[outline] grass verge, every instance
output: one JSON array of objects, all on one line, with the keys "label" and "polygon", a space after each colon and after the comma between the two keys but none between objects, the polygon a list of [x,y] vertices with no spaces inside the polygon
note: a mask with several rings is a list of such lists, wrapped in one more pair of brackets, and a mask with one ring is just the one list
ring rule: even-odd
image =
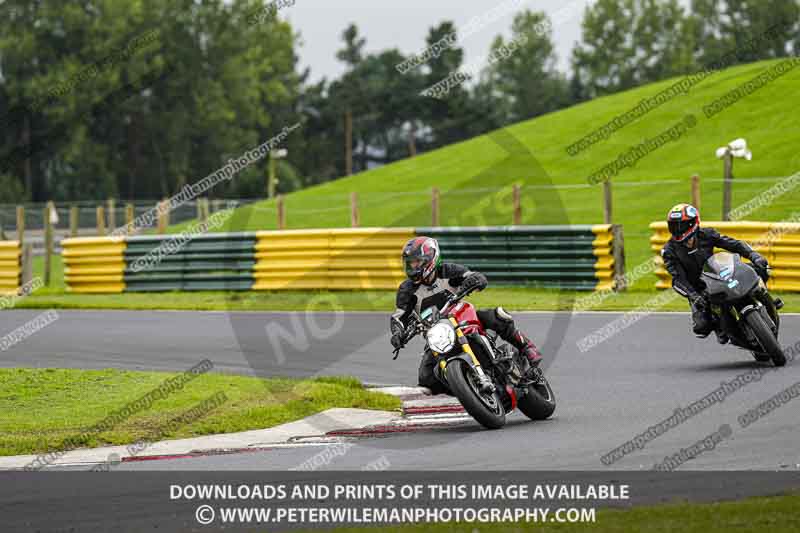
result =
[{"label": "grass verge", "polygon": [[753,498],[740,501],[703,504],[675,504],[637,507],[627,510],[598,510],[596,523],[556,524],[540,524],[536,523],[516,525],[492,524],[488,527],[477,527],[473,524],[422,525],[405,527],[385,526],[378,528],[338,528],[332,531],[339,533],[379,531],[386,533],[396,532],[401,533],[431,532],[442,533],[473,533],[480,530],[496,533],[507,533],[527,531],[568,533],[577,532],[605,533],[618,532],[656,533],[676,531],[684,533],[727,533],[733,531],[744,533],[760,533],[766,531],[774,533],[792,533],[800,531],[800,516],[797,512],[800,496],[795,494],[775,497]]},{"label": "grass verge", "polygon": [[[63,440],[84,434],[88,435],[81,447],[128,444],[142,440],[150,442],[161,440],[268,428],[303,418],[330,408],[340,407],[385,410],[399,409],[401,403],[395,397],[366,390],[356,378],[328,377],[311,379],[259,378],[210,373],[200,375],[176,390],[102,432],[89,432],[95,424],[156,389],[166,381],[179,375],[174,373],[103,370],[43,369],[13,369],[0,369],[0,455],[22,455],[62,449]],[[167,424],[172,420],[186,420],[192,417],[181,418],[201,403],[221,391],[227,399],[205,414],[184,424]]]}]

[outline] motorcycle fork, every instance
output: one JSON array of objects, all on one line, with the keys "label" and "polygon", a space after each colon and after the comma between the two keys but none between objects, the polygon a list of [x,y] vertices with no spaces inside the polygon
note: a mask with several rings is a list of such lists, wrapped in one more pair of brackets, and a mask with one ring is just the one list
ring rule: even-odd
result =
[{"label": "motorcycle fork", "polygon": [[468,340],[459,326],[455,318],[450,317],[450,321],[454,328],[457,336],[457,340],[462,349],[462,354],[447,360],[441,360],[439,364],[441,369],[445,372],[447,364],[454,359],[460,359],[471,365],[482,378],[486,377],[479,361],[475,355],[470,345]]}]

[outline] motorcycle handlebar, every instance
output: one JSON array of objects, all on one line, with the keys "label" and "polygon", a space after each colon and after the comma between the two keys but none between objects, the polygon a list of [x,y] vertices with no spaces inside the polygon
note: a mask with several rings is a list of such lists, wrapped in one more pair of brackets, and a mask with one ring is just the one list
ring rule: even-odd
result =
[{"label": "motorcycle handlebar", "polygon": [[[403,345],[397,348],[395,347],[393,360],[396,360],[399,355],[400,350],[406,346],[410,340],[414,338],[420,331],[420,325],[422,322],[416,311],[410,315],[411,323],[406,328],[403,335]],[[447,300],[441,311],[447,309],[455,303],[461,300],[473,292],[476,288],[470,288],[451,295]]]}]

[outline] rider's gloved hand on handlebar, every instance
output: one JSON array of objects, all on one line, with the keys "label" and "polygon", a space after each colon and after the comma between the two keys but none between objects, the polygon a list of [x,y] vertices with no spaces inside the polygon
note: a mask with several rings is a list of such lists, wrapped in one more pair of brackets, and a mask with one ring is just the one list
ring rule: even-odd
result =
[{"label": "rider's gloved hand on handlebar", "polygon": [[706,297],[699,293],[695,293],[691,295],[690,294],[689,299],[693,306],[699,309],[705,309],[708,303]]},{"label": "rider's gloved hand on handlebar", "polygon": [[405,337],[403,332],[398,332],[393,334],[391,338],[391,342],[392,346],[396,349],[402,348],[405,344]]},{"label": "rider's gloved hand on handlebar", "polygon": [[471,275],[464,280],[462,287],[465,292],[470,292],[475,290],[479,291],[485,289],[488,285],[488,281],[486,277],[482,274],[474,271]]},{"label": "rider's gloved hand on handlebar", "polygon": [[769,265],[767,260],[762,256],[756,252],[753,252],[750,258],[751,262],[761,277],[764,278],[768,277],[768,271]]}]

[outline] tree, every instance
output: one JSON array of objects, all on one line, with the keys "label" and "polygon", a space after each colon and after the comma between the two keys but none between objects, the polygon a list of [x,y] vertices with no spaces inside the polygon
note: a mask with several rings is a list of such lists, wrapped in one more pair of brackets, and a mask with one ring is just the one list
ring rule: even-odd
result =
[{"label": "tree", "polygon": [[676,0],[599,0],[586,8],[582,24],[582,40],[573,51],[572,63],[575,76],[574,87],[583,87],[584,95],[591,98],[628,89],[690,71],[693,65],[691,53],[694,41],[689,20]]},{"label": "tree", "polygon": [[695,59],[699,65],[709,66],[723,59],[726,66],[733,64],[752,62],[764,59],[783,57],[800,53],[800,4],[795,0],[692,0],[691,9],[694,39],[699,43]]},{"label": "tree", "polygon": [[[191,3],[113,0],[76,2],[7,0],[0,24],[0,91],[12,114],[21,118],[5,124],[1,155],[24,153],[24,147],[32,148],[30,156],[16,159],[8,174],[27,182],[26,192],[32,200],[102,198],[113,195],[151,199],[175,193],[184,183],[197,181],[274,135],[287,124],[299,89],[291,27],[273,15],[253,23],[249,15],[265,8],[266,2],[251,0]],[[242,172],[261,174],[266,160]],[[235,185],[220,185],[214,194],[235,190]],[[137,47],[143,36],[155,37]]]},{"label": "tree", "polygon": [[[445,98],[421,97],[419,101],[427,128],[417,127],[417,130],[423,129],[428,132],[423,139],[423,145],[429,148],[439,147],[462,140],[469,121],[469,94],[461,84],[451,88]],[[438,56],[433,55],[421,69],[423,88],[431,87],[462,69],[464,57],[464,49],[458,45],[457,30],[452,21],[445,21],[431,28],[426,38],[426,49],[434,49],[434,45],[443,48]],[[407,76],[415,74],[410,71]]]},{"label": "tree", "polygon": [[[363,63],[363,49],[366,43],[365,39],[359,36],[358,29],[355,24],[350,24],[345,30],[342,35],[345,46],[336,53],[336,57],[347,65],[347,71],[340,80],[332,85],[331,89],[335,99],[343,111],[345,158],[345,174],[350,175],[354,172],[353,159],[354,127],[354,109],[357,104],[364,101],[360,81],[355,73],[356,69]],[[366,145],[361,146],[366,150]]]},{"label": "tree", "polygon": [[545,13],[526,11],[516,14],[512,26],[512,37],[508,42],[501,36],[496,37],[491,48],[491,62],[488,68],[488,83],[497,91],[508,98],[508,120],[514,122],[532,118],[565,106],[569,103],[568,84],[564,77],[555,68],[556,58],[552,41],[552,30],[550,22]]}]

